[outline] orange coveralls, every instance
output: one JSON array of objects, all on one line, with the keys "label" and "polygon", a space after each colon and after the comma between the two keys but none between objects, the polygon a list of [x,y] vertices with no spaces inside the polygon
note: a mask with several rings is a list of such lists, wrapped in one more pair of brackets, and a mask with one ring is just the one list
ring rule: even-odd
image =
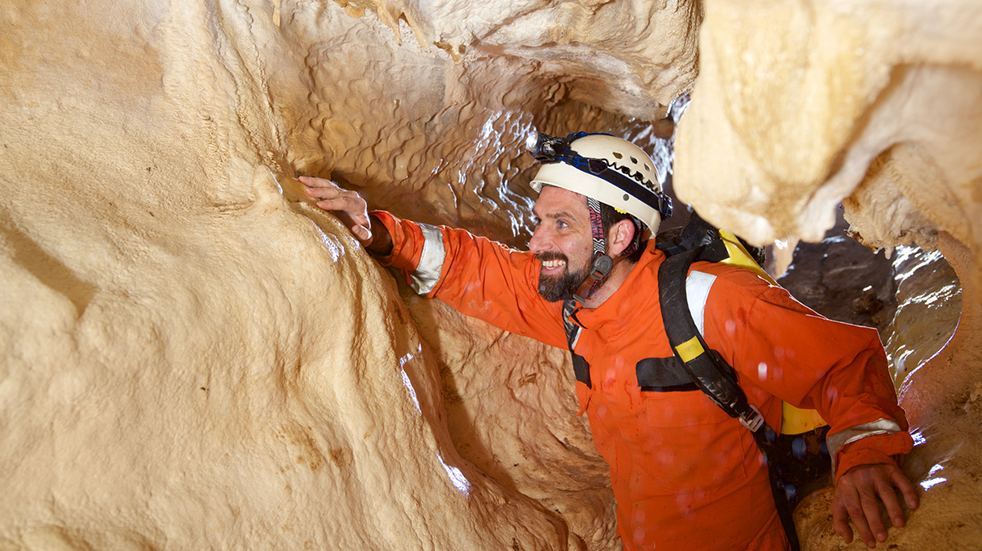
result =
[{"label": "orange coveralls", "polygon": [[[692,550],[726,549],[782,550],[788,547],[773,501],[767,470],[750,431],[726,414],[701,391],[648,391],[638,383],[639,361],[673,356],[663,328],[658,295],[657,269],[665,257],[652,243],[617,292],[597,308],[581,310],[577,317],[583,328],[574,350],[588,362],[591,384],[575,383],[581,411],[587,413],[596,447],[608,463],[617,507],[618,531],[625,549]],[[704,340],[736,370],[742,390],[776,431],[781,426],[782,400],[798,407],[816,409],[830,423],[830,449],[837,433],[855,437],[835,452],[836,477],[858,464],[888,463],[913,447],[903,411],[898,407],[884,351],[875,330],[827,320],[794,300],[784,289],[771,285],[748,270],[699,261],[690,269],[716,276],[705,305]],[[537,292],[540,263],[532,253],[517,251],[460,230],[421,225],[375,211],[392,236],[394,251],[379,262],[399,269],[424,296],[438,298],[463,313],[554,346],[568,348],[559,303],[546,302]],[[885,424],[896,427],[891,431],[867,429]]]}]

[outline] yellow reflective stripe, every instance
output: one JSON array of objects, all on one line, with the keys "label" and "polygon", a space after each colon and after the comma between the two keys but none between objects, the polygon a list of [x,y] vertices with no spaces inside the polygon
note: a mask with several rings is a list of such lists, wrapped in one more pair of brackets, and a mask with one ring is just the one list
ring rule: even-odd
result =
[{"label": "yellow reflective stripe", "polygon": [[705,352],[699,341],[698,337],[694,337],[675,348],[683,362],[688,362]]}]

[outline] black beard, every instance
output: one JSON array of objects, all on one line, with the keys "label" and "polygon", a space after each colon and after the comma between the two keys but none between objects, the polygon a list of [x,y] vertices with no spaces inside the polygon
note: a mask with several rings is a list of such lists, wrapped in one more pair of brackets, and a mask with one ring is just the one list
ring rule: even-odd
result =
[{"label": "black beard", "polygon": [[566,268],[560,276],[546,276],[540,272],[538,291],[543,298],[550,302],[564,301],[572,298],[589,276],[588,269],[570,272],[568,258],[562,254],[555,251],[538,255],[539,261],[552,260],[562,260],[566,262]]}]

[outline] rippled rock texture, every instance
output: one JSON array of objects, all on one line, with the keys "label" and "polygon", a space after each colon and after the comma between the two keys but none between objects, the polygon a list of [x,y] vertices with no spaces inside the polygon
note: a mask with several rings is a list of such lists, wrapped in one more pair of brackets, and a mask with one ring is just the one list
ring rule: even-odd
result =
[{"label": "rippled rock texture", "polygon": [[[979,10],[972,2],[780,4],[723,2],[433,2],[247,1],[6,2],[0,8],[0,479],[0,549],[317,548],[356,549],[617,549],[607,473],[576,410],[567,354],[462,317],[438,303],[417,299],[374,263],[336,221],[301,200],[296,175],[329,176],[361,192],[373,205],[427,222],[459,225],[520,247],[530,236],[529,157],[520,153],[527,132],[611,131],[651,150],[668,182],[674,145],[681,152],[674,188],[704,216],[759,242],[794,236],[820,240],[841,201],[859,239],[874,247],[938,246],[963,280],[965,311],[952,344],[920,369],[908,360],[904,399],[924,440],[907,465],[917,482],[937,480],[897,542],[924,542],[942,532],[952,547],[979,540],[978,329],[979,164]],[[801,509],[811,549],[841,548],[824,519],[825,505]],[[692,106],[674,133],[694,85]]]}]

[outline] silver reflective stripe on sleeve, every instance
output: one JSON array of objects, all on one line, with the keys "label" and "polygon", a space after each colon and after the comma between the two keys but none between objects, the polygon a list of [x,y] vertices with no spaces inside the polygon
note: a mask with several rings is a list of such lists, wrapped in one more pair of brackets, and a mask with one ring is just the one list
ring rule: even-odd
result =
[{"label": "silver reflective stripe on sleeve", "polygon": [[836,472],[836,456],[839,450],[848,444],[870,436],[882,434],[893,434],[901,431],[899,424],[893,419],[882,418],[873,422],[857,425],[828,436],[826,442],[832,461],[832,472],[834,477]]},{"label": "silver reflective stripe on sleeve", "polygon": [[424,243],[419,264],[416,269],[411,275],[411,286],[419,295],[424,295],[432,291],[438,282],[441,274],[446,255],[442,233],[439,228],[426,224],[419,224],[421,230],[424,237]]},{"label": "silver reflective stripe on sleeve", "polygon": [[686,295],[689,311],[700,335],[704,337],[704,326],[705,308],[709,292],[717,276],[697,271],[692,271],[686,279]]}]

